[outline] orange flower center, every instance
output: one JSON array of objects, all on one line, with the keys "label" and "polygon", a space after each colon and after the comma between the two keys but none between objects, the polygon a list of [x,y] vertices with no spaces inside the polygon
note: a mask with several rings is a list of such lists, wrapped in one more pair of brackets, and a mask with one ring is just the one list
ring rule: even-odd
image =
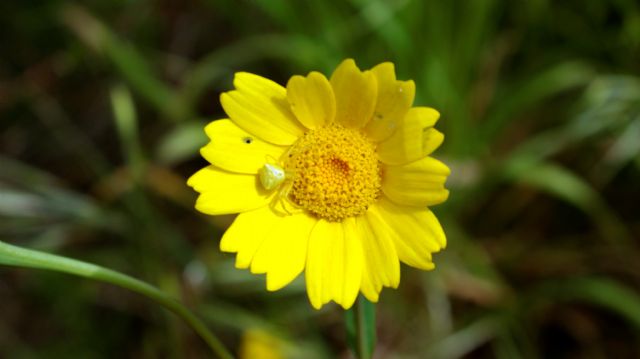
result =
[{"label": "orange flower center", "polygon": [[292,147],[285,162],[286,171],[291,174],[292,183],[288,196],[292,202],[316,216],[329,221],[338,221],[363,214],[378,197],[381,189],[381,171],[374,144],[358,131],[335,124],[306,132]]}]

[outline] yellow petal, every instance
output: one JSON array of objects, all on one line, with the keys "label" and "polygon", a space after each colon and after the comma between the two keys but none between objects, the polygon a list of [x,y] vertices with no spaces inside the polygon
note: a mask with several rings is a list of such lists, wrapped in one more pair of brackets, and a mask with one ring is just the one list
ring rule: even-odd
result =
[{"label": "yellow petal", "polygon": [[383,163],[393,165],[405,164],[423,158],[431,153],[442,143],[444,136],[432,127],[437,121],[439,117],[439,113],[433,109],[425,107],[416,107],[408,111],[400,128],[384,141],[378,144],[377,151],[380,159]]},{"label": "yellow petal", "polygon": [[422,269],[429,270],[434,268],[431,254],[439,251],[446,246],[446,238],[440,224],[434,214],[427,208],[399,206],[384,198],[381,198],[374,207],[373,205],[369,210],[379,213],[381,217],[387,225],[392,237],[400,260],[409,265]]},{"label": "yellow petal", "polygon": [[251,273],[267,273],[267,290],[272,291],[278,290],[287,285],[299,275],[305,267],[309,237],[312,229],[318,220],[302,212],[291,215],[284,216],[262,229],[267,233],[263,242],[255,254],[251,264]]},{"label": "yellow petal", "polygon": [[234,80],[236,90],[221,94],[220,101],[225,111],[233,122],[246,131],[255,135],[266,141],[279,145],[291,145],[304,133],[305,129],[296,119],[289,107],[285,88],[270,80],[253,74],[240,72],[236,74]]},{"label": "yellow petal", "polygon": [[321,126],[334,120],[336,109],[335,99],[331,85],[325,76],[317,72],[311,72],[307,77],[297,76],[293,76],[289,81],[287,85],[287,98],[293,112],[299,121],[308,128],[313,129]]},{"label": "yellow petal", "polygon": [[392,239],[389,235],[386,225],[381,219],[379,214],[367,210],[366,215],[356,218],[356,222],[360,235],[365,261],[365,267],[363,271],[362,282],[362,293],[371,301],[376,302],[383,286],[392,287],[396,288],[399,284],[400,278],[400,266],[398,257]]},{"label": "yellow petal", "polygon": [[239,214],[233,223],[225,233],[222,238],[220,245],[221,251],[237,253],[236,260],[236,268],[248,268],[256,252],[266,237],[266,229],[270,228],[274,222],[282,218],[272,210],[269,206],[265,207]]},{"label": "yellow petal", "polygon": [[422,156],[427,156],[431,154],[443,143],[444,139],[444,134],[437,130],[433,128],[429,128],[424,130],[423,135]]},{"label": "yellow petal", "polygon": [[195,206],[197,210],[204,213],[214,215],[237,213],[255,209],[266,205],[270,198],[270,194],[265,191],[259,183],[256,175],[237,174],[220,169],[213,166],[209,166],[200,170],[190,177],[187,184],[200,193]]},{"label": "yellow petal", "polygon": [[205,127],[205,132],[211,140],[206,146],[201,149],[202,156],[208,161],[216,166],[226,170],[240,173],[257,174],[259,169],[266,163],[277,161],[285,151],[286,147],[273,145],[258,138],[241,129],[231,121],[227,119],[223,119],[212,122]]},{"label": "yellow petal", "polygon": [[371,71],[362,72],[356,65],[353,59],[347,59],[342,62],[333,73],[330,81],[335,95],[336,105],[336,122],[345,126],[359,128],[364,126],[372,117],[374,112],[377,93],[377,86],[375,77]]},{"label": "yellow petal", "polygon": [[382,189],[385,195],[394,202],[398,204],[412,206],[429,206],[438,204],[443,202],[448,198],[449,192],[444,187],[445,181],[450,172],[449,168],[441,162],[431,157],[425,158],[405,165],[395,166],[383,166]]},{"label": "yellow petal", "polygon": [[305,274],[308,295],[312,305],[317,309],[331,300],[335,301],[346,309],[350,307],[355,300],[361,282],[362,272],[362,253],[358,237],[345,235],[345,230],[343,223],[320,220],[313,229],[310,236]]},{"label": "yellow petal", "polygon": [[372,120],[366,126],[365,131],[371,139],[377,142],[381,141],[391,136],[402,123],[407,111],[411,108],[415,95],[415,83],[412,81],[397,81],[394,66],[391,62],[386,62],[375,66],[371,71],[377,79],[377,98],[375,110]]},{"label": "yellow petal", "polygon": [[364,268],[364,255],[362,247],[362,243],[355,218],[348,218],[343,221],[343,227],[345,235],[345,249],[346,255],[345,278],[342,302],[340,303],[344,309],[349,309],[355,301],[360,290],[362,279],[362,275]]}]

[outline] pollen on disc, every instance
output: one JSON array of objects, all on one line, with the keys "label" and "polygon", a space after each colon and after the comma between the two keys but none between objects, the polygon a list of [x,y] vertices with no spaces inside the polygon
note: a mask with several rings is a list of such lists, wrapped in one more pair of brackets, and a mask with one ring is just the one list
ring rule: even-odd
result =
[{"label": "pollen on disc", "polygon": [[371,204],[375,202],[380,193],[381,183],[381,171],[374,144],[367,139],[363,134],[356,130],[333,124],[328,126],[307,132],[292,147],[285,165],[287,169],[293,176],[289,197],[292,202],[316,216],[331,221],[338,221],[363,214]]}]

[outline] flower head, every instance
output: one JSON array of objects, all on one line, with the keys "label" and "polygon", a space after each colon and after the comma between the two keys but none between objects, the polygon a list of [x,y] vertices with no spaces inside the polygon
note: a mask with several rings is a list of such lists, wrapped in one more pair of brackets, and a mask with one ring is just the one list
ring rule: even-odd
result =
[{"label": "flower head", "polygon": [[439,117],[439,112],[427,107],[412,107],[416,87],[412,81],[397,81],[392,63],[384,63],[362,72],[350,58],[340,64],[329,80],[320,73],[312,72],[307,76],[293,76],[285,88],[265,78],[247,73],[236,73],[234,80],[235,90],[221,94],[221,103],[229,118],[212,122],[204,129],[211,140],[200,152],[212,164],[194,174],[187,183],[200,193],[195,207],[201,212],[214,215],[240,213],[221,240],[221,251],[237,253],[236,268],[250,268],[252,273],[266,274],[267,290],[274,291],[284,287],[304,271],[308,295],[312,305],[317,308],[332,300],[347,308],[351,307],[359,292],[375,303],[383,287],[397,287],[400,280],[400,262],[425,270],[434,269],[432,255],[446,246],[444,231],[429,207],[445,201],[449,192],[443,187],[450,170],[443,163],[429,156],[443,141],[444,136],[433,127]]}]

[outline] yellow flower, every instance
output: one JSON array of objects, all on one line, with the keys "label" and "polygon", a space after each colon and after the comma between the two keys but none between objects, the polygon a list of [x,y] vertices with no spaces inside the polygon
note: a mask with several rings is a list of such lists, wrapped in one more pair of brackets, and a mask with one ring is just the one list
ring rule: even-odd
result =
[{"label": "yellow flower", "polygon": [[244,332],[239,352],[239,359],[284,359],[285,357],[283,341],[264,330],[258,329],[250,329]]},{"label": "yellow flower", "polygon": [[361,71],[350,58],[340,64],[329,80],[317,71],[305,76],[293,76],[285,88],[265,78],[250,73],[236,73],[234,80],[235,90],[221,94],[221,103],[229,118],[212,122],[204,129],[211,140],[200,152],[211,165],[195,173],[187,182],[200,194],[195,207],[201,212],[214,215],[240,213],[221,240],[221,251],[237,253],[236,268],[250,268],[252,273],[265,274],[268,291],[280,290],[304,271],[308,296],[313,307],[318,308],[333,300],[346,309],[352,306],[359,292],[375,303],[383,287],[398,287],[400,279],[400,262],[425,270],[434,269],[432,254],[445,247],[446,241],[441,225],[428,207],[445,201],[450,193],[443,186],[450,171],[445,164],[429,156],[443,141],[444,135],[433,128],[440,115],[436,110],[425,107],[412,107],[415,93],[414,81],[397,81],[393,63],[382,63],[367,71]]}]

